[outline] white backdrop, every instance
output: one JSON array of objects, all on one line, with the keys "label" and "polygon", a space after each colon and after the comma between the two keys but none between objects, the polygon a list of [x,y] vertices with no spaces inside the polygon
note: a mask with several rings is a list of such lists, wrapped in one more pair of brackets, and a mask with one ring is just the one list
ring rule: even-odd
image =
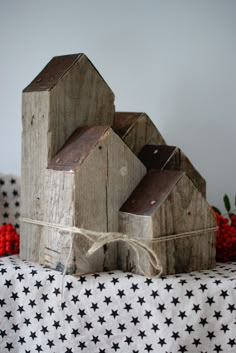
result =
[{"label": "white backdrop", "polygon": [[179,146],[192,161],[207,181],[209,202],[221,207],[222,196],[226,191],[232,198],[236,192],[236,167],[235,163],[236,131],[236,0],[85,0],[39,0],[0,0],[0,120],[1,124],[0,147],[0,171],[20,174],[21,144],[21,91],[39,72],[54,55],[84,52],[95,65],[116,95],[116,110],[121,111],[145,111],[156,124],[168,143]]}]

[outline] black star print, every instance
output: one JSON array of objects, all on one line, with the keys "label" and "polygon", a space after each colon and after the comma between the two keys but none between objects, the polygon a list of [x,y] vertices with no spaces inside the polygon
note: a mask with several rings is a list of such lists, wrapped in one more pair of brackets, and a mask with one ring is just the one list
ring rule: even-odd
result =
[{"label": "black star print", "polygon": [[68,315],[67,313],[65,320],[66,322],[67,320],[69,324],[72,320],[73,321],[72,315]]},{"label": "black star print", "polygon": [[179,346],[178,352],[185,353],[183,352],[187,352],[186,346],[179,345]]},{"label": "black star print", "polygon": [[214,313],[213,318],[214,316],[217,320],[218,322],[219,318],[221,318],[222,317],[221,312],[222,311],[214,311]]},{"label": "black star print", "polygon": [[92,301],[91,309],[95,310],[94,311],[94,312],[99,309],[98,304],[97,303],[93,303]]},{"label": "black star print", "polygon": [[206,303],[210,305],[210,306],[216,302],[214,301],[213,297],[207,297],[207,299]]},{"label": "black star print", "polygon": [[92,294],[91,289],[85,289],[84,295],[87,296],[88,299],[91,295],[92,297]]},{"label": "black star print", "polygon": [[64,353],[73,353],[72,348],[70,348],[66,347],[66,352]]},{"label": "black star print", "polygon": [[8,343],[7,341],[5,348],[8,349],[9,352],[12,348],[13,350],[13,344],[12,343]]},{"label": "black star print", "polygon": [[229,330],[227,323],[226,325],[222,324],[221,326],[221,330],[225,333]]},{"label": "black star print", "polygon": [[139,332],[138,336],[142,337],[141,338],[142,340],[145,336],[146,337],[145,329],[144,331],[139,330]]},{"label": "black star print", "polygon": [[29,300],[29,304],[27,304],[33,308],[33,307],[37,305],[36,304],[35,300]]},{"label": "black star print", "polygon": [[140,323],[139,319],[137,318],[139,317],[133,317],[132,315],[132,320],[130,322],[134,324],[136,327],[136,324]]},{"label": "black star print", "polygon": [[81,318],[86,315],[85,310],[83,309],[79,309],[79,310],[78,314]]},{"label": "black star print", "polygon": [[60,293],[60,289],[58,288],[54,288],[53,294],[57,295],[55,296],[57,297]]},{"label": "black star print", "polygon": [[194,297],[193,292],[192,290],[186,290],[186,292],[185,296],[186,296],[190,299],[193,295]]},{"label": "black star print", "polygon": [[25,318],[24,323],[27,327],[30,325],[31,325],[30,319]]},{"label": "black star print", "polygon": [[133,341],[133,340],[131,336],[126,336],[126,338],[124,342],[128,344],[129,345],[134,342]]},{"label": "black star print", "polygon": [[113,316],[114,320],[118,315],[119,317],[118,311],[119,310],[111,310],[111,312],[110,316]]},{"label": "black star print", "polygon": [[4,273],[8,273],[7,272],[6,268],[1,268],[0,271],[3,276]]},{"label": "black star print", "polygon": [[30,335],[29,337],[32,338],[33,341],[36,337],[37,338],[36,332],[32,332],[31,330]]},{"label": "black star print", "polygon": [[226,290],[221,290],[221,292],[220,296],[221,296],[225,299],[228,295],[229,297],[228,291]]},{"label": "black star print", "polygon": [[54,319],[54,322],[52,326],[53,326],[57,329],[62,326],[60,325],[59,321],[55,321]]},{"label": "black star print", "polygon": [[196,346],[197,348],[199,344],[200,345],[201,344],[200,339],[193,339],[193,340],[192,344]]},{"label": "black star print", "polygon": [[146,351],[149,352],[153,350],[152,345],[153,344],[148,345],[147,343],[144,350],[148,350]]},{"label": "black star print", "polygon": [[21,345],[25,343],[26,343],[25,338],[20,336],[19,335],[19,340],[18,341]]},{"label": "black star print", "polygon": [[200,324],[204,327],[207,323],[208,325],[208,322],[206,318],[200,318],[200,320],[199,324]]},{"label": "black star print", "polygon": [[23,291],[22,291],[26,296],[29,292],[30,293],[29,287],[23,287]]},{"label": "black star print", "polygon": [[196,312],[196,313],[201,310],[200,307],[200,305],[199,304],[195,305],[197,304],[193,304],[193,306],[192,310]]},{"label": "black star print", "polygon": [[134,284],[133,282],[130,288],[131,289],[135,292],[135,291],[139,289],[138,284],[136,283]]},{"label": "black star print", "polygon": [[172,302],[175,306],[180,303],[179,298],[177,297],[172,297],[172,299],[171,304]]},{"label": "black star print", "polygon": [[36,282],[34,286],[38,288],[36,289],[38,289],[43,286],[42,285],[41,281],[37,281],[36,279]]},{"label": "black star print", "polygon": [[128,312],[133,309],[131,305],[132,304],[125,303],[125,305],[124,309],[128,311],[126,312]]},{"label": "black star print", "polygon": [[5,317],[9,320],[12,316],[13,318],[12,312],[10,311],[5,311],[5,313],[4,317]]},{"label": "black star print", "polygon": [[50,315],[50,316],[55,313],[55,312],[53,308],[54,307],[48,307],[48,311],[47,311]]},{"label": "black star print", "polygon": [[153,280],[150,278],[146,278],[145,282],[143,283],[146,283],[148,286],[153,283]]},{"label": "black star print", "polygon": [[161,314],[165,309],[166,311],[165,305],[163,304],[159,304],[157,310],[160,310]]},{"label": "black star print", "polygon": [[72,297],[71,301],[75,302],[73,303],[75,304],[79,301],[78,296],[79,295],[72,295]]},{"label": "black star print", "polygon": [[103,335],[105,335],[109,338],[112,334],[113,336],[112,330],[110,330],[106,329],[105,332],[105,334]]},{"label": "black star print", "polygon": [[114,349],[115,353],[119,348],[120,350],[119,343],[114,343],[113,341],[112,346],[111,348]]},{"label": "black star print", "polygon": [[180,338],[179,333],[180,332],[176,332],[172,331],[172,336],[170,337],[174,338],[175,342],[177,339],[178,338]]},{"label": "black star print", "polygon": [[111,281],[115,286],[117,283],[119,283],[119,279],[114,277],[113,277]]},{"label": "black star print", "polygon": [[93,276],[95,279],[101,276],[100,275],[99,273],[98,273],[94,273]]},{"label": "black star print", "polygon": [[183,285],[187,283],[188,282],[184,279],[180,279],[179,283],[183,286]]},{"label": "black star print", "polygon": [[216,337],[214,333],[214,331],[208,331],[208,333],[206,337],[210,339],[211,340]]},{"label": "black star print", "polygon": [[99,352],[100,353],[106,353],[105,349],[101,349],[100,347]]},{"label": "black star print", "polygon": [[18,279],[21,283],[22,280],[24,280],[24,275],[19,273],[18,272],[17,281]]},{"label": "black star print", "polygon": [[152,292],[150,296],[151,296],[155,299],[158,295],[159,297],[158,291],[156,290],[152,290]]},{"label": "black star print", "polygon": [[152,328],[151,329],[156,333],[159,329],[159,328],[158,324],[152,324]]},{"label": "black star print", "polygon": [[92,323],[91,322],[87,323],[89,322],[86,322],[85,327],[88,331],[93,328]]},{"label": "black star print", "polygon": [[165,321],[164,323],[169,327],[171,325],[173,325],[173,322],[171,318],[167,318],[166,316]]},{"label": "black star print", "polygon": [[93,335],[91,340],[95,345],[99,342],[101,341],[99,339],[98,336],[95,336]]},{"label": "black star print", "polygon": [[227,344],[231,346],[232,348],[235,344],[236,346],[236,343],[235,338],[231,339],[229,337],[229,340]]},{"label": "black star print", "polygon": [[162,345],[161,346],[162,348],[165,344],[166,346],[166,343],[165,338],[159,338],[158,344]]},{"label": "black star print", "polygon": [[102,290],[106,289],[105,288],[105,283],[100,283],[99,281],[97,289],[99,289],[102,293]]},{"label": "black star print", "polygon": [[42,294],[42,297],[40,298],[43,302],[44,300],[44,304],[48,299],[49,301],[48,294]]},{"label": "black star print", "polygon": [[169,284],[167,283],[164,289],[168,291],[169,292],[171,290],[173,290],[172,284]]},{"label": "black star print", "polygon": [[80,276],[78,280],[78,281],[82,284],[87,281],[85,276]]},{"label": "black star print", "polygon": [[20,329],[19,328],[18,324],[13,324],[12,326],[12,330],[15,332],[16,332]]},{"label": "black star print", "polygon": [[4,286],[5,285],[8,289],[11,285],[12,287],[12,283],[11,280],[5,280]]},{"label": "black star print", "polygon": [[201,291],[203,292],[208,289],[206,284],[200,284],[199,290],[203,290]]},{"label": "black star print", "polygon": [[33,278],[37,273],[37,271],[33,269],[32,270],[30,273],[32,276]]},{"label": "black star print", "polygon": [[104,301],[108,306],[111,302],[112,304],[111,297],[106,297],[106,295]]},{"label": "black star print", "polygon": [[79,343],[78,347],[82,350],[86,348],[87,348],[87,347],[84,341],[79,341]]},{"label": "black star print", "polygon": [[78,329],[74,329],[73,327],[71,334],[75,336],[73,337],[78,337],[76,336],[80,334],[79,333]]},{"label": "black star print", "polygon": [[43,319],[43,317],[41,313],[37,313],[36,311],[35,319],[39,321]]},{"label": "black star print", "polygon": [[47,326],[42,326],[41,333],[42,331],[44,335],[49,332]]},{"label": "black star print", "polygon": [[118,329],[122,332],[125,330],[126,330],[125,324],[121,324],[119,323]]},{"label": "black star print", "polygon": [[49,340],[49,338],[47,344],[50,348],[54,346],[55,346],[54,341],[53,340]]},{"label": "black star print", "polygon": [[150,309],[150,311],[145,310],[145,312],[144,317],[145,315],[148,319],[152,316],[153,316]]},{"label": "black star print", "polygon": [[51,284],[54,280],[55,282],[55,276],[50,274],[49,275],[47,279]]},{"label": "black star print", "polygon": [[215,280],[214,282],[217,286],[223,282],[220,280]]},{"label": "black star print", "polygon": [[100,315],[98,321],[101,325],[107,321],[105,319],[103,315],[102,318]]},{"label": "black star print", "polygon": [[0,305],[2,308],[5,304],[6,305],[5,299],[0,299]]},{"label": "black star print", "polygon": [[141,306],[146,302],[144,298],[144,297],[138,297],[137,304],[138,302]]},{"label": "black star print", "polygon": [[121,299],[124,295],[125,296],[124,290],[118,290],[117,297],[118,295]]},{"label": "black star print", "polygon": [[221,347],[221,345],[215,345],[214,350],[215,351],[218,353],[222,351],[223,351]]},{"label": "black star print", "polygon": [[[235,304],[228,304],[228,306],[227,310],[228,310],[232,313],[234,311],[236,311]],[[235,289],[236,289],[236,288],[235,287]]]},{"label": "black star print", "polygon": [[179,311],[179,313],[178,317],[181,317],[182,321],[186,316],[187,318],[186,313],[185,311],[181,312],[183,311]]},{"label": "black star print", "polygon": [[7,336],[6,331],[7,330],[1,330],[0,328],[0,334],[3,339],[5,335],[6,336]]},{"label": "black star print", "polygon": [[[64,334],[60,334],[59,340],[61,340],[63,342],[67,340],[66,335]],[[57,330],[57,327],[56,328]]]},{"label": "black star print", "polygon": [[193,326],[191,325],[186,325],[186,327],[185,332],[186,330],[189,334],[194,331]]},{"label": "black star print", "polygon": [[65,289],[66,287],[69,292],[73,287],[73,286],[72,282],[67,282],[65,286]]}]

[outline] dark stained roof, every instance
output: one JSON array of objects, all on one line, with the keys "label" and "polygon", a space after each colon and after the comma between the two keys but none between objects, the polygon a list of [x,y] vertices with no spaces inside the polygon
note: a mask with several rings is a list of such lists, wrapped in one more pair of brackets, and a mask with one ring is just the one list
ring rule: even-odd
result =
[{"label": "dark stained roof", "polygon": [[116,112],[114,117],[113,124],[113,128],[114,130],[119,136],[124,137],[124,136],[133,125],[136,121],[138,119],[142,116],[146,114],[145,113],[135,112]]},{"label": "dark stained roof", "polygon": [[158,170],[147,172],[147,174],[136,188],[131,195],[123,205],[119,211],[133,214],[147,216],[151,216],[155,211],[162,203],[168,196],[173,189],[176,184],[185,174],[184,172],[180,171]]},{"label": "dark stained roof", "polygon": [[80,166],[92,150],[93,150],[97,143],[101,141],[104,137],[104,136],[111,128],[107,126],[94,126],[90,127],[80,127],[73,133],[53,159],[48,163],[48,169],[58,170],[65,171],[73,171]]},{"label": "dark stained roof", "polygon": [[57,56],[52,58],[51,60],[36,77],[23,91],[24,92],[44,91],[52,89],[55,85],[63,76],[70,68],[83,54],[70,54],[72,55]]},{"label": "dark stained roof", "polygon": [[[178,148],[174,146],[160,145],[145,145],[141,151],[138,156],[139,158],[147,168],[148,169],[163,169],[166,165],[169,162],[176,152],[178,152]],[[175,163],[175,159],[174,158],[171,162]],[[172,168],[167,168],[170,169]]]}]

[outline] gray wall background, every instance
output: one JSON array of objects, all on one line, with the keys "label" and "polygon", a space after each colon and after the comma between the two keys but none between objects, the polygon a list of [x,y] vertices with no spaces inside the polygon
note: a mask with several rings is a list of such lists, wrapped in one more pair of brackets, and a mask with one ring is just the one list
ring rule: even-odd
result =
[{"label": "gray wall background", "polygon": [[41,70],[54,55],[84,52],[95,65],[116,95],[116,110],[121,111],[145,111],[155,123],[169,144],[176,145],[183,150],[207,181],[209,202],[222,208],[222,196],[226,191],[233,198],[236,193],[236,165],[235,161],[236,127],[236,0],[105,0],[39,0],[0,0],[0,119],[1,123],[0,146],[0,172],[20,174],[21,146],[21,91]]}]

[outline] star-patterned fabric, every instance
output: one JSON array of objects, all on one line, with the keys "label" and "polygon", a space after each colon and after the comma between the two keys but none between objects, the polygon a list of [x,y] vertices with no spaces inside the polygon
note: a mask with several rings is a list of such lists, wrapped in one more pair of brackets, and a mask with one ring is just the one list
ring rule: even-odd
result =
[{"label": "star-patterned fabric", "polygon": [[20,260],[17,256],[0,258],[0,352],[23,353],[43,352],[56,353],[114,353],[143,353],[150,352],[157,353],[195,352],[193,353],[236,352],[236,263],[218,264],[214,270],[157,278],[150,278],[118,271],[73,277],[68,275],[64,277],[59,272]]},{"label": "star-patterned fabric", "polygon": [[19,232],[19,228],[20,222],[19,224],[20,210],[20,177],[10,174],[0,174],[0,225],[7,223],[11,223]]}]

